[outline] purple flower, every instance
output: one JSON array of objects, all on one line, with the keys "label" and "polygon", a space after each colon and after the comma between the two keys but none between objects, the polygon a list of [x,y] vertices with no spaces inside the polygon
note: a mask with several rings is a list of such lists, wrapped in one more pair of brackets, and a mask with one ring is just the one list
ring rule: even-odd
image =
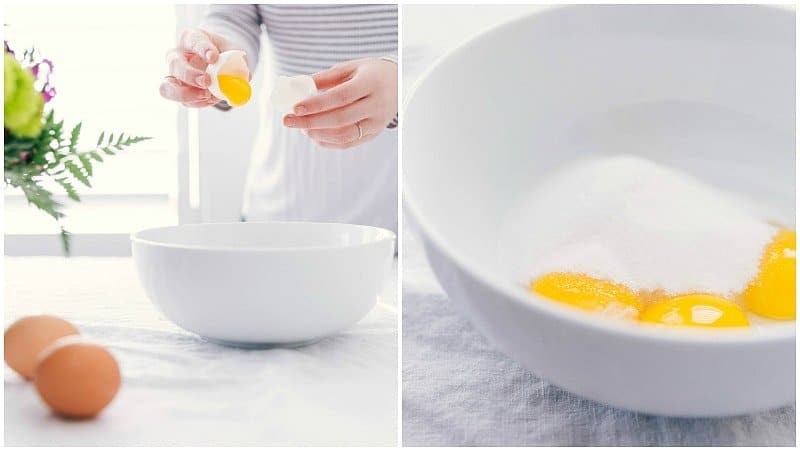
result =
[{"label": "purple flower", "polygon": [[49,82],[49,78],[53,71],[54,66],[51,60],[47,59],[43,59],[43,60],[36,64],[31,67],[32,74],[38,79],[39,78],[40,68],[43,65],[47,66],[47,70],[45,82]]},{"label": "purple flower", "polygon": [[55,88],[48,85],[46,85],[42,92],[45,102],[46,103],[47,103],[54,98],[56,94],[56,90]]},{"label": "purple flower", "polygon": [[[50,80],[54,67],[52,60],[44,58],[37,62],[38,56],[38,52],[34,48],[24,51],[23,59],[26,63],[31,64],[30,69],[31,73],[37,81],[36,85],[41,87],[41,93],[45,102],[49,102],[56,96],[56,89],[51,85]],[[14,56],[14,54],[7,41],[4,41],[5,51]]]}]

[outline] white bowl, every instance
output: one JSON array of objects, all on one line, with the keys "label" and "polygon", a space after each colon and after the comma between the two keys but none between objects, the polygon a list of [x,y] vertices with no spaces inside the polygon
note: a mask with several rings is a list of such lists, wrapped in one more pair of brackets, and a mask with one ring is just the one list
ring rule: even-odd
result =
[{"label": "white bowl", "polygon": [[132,250],[140,280],[148,296],[169,319],[179,326],[213,341],[229,345],[257,347],[277,345],[288,346],[303,344],[337,332],[354,324],[373,308],[391,267],[395,236],[391,231],[367,226],[327,223],[271,222],[181,225],[143,230],[132,235]]},{"label": "white bowl", "polygon": [[630,153],[675,167],[757,202],[766,216],[795,224],[795,63],[794,12],[763,6],[618,5],[561,7],[530,15],[489,30],[444,57],[416,84],[404,113],[404,197],[407,211],[421,231],[431,265],[449,296],[497,347],[549,381],[579,395],[619,407],[656,414],[683,416],[715,416],[739,414],[790,404],[795,398],[795,322],[763,324],[746,332],[663,330],[606,321],[530,294],[502,269],[496,246],[504,216],[547,172],[578,157]]}]

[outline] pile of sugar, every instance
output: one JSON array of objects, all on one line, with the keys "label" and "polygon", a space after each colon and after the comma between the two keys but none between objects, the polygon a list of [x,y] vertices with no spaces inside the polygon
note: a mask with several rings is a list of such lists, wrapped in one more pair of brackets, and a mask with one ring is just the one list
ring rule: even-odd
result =
[{"label": "pile of sugar", "polygon": [[765,247],[777,231],[776,227],[753,215],[734,197],[676,170],[637,157],[616,156],[580,162],[554,173],[527,198],[508,234],[524,241],[516,243],[514,269],[523,284],[544,273],[563,271],[581,273],[622,283],[635,290],[662,290],[669,294],[700,292],[731,296],[742,291],[756,274]]}]

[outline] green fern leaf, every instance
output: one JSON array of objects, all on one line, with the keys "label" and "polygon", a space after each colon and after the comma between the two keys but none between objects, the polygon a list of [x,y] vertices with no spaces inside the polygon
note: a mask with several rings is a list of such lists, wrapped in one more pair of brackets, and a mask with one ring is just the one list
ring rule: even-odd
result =
[{"label": "green fern leaf", "polygon": [[70,136],[69,149],[70,153],[77,153],[77,146],[80,134],[82,123],[79,122],[78,124],[74,126],[71,132]]},{"label": "green fern leaf", "polygon": [[128,138],[125,142],[125,145],[131,145],[152,139],[152,137],[148,137],[136,136],[137,137],[132,137]]},{"label": "green fern leaf", "polygon": [[79,181],[87,187],[91,187],[91,184],[88,178],[76,164],[71,161],[67,161],[64,163],[67,170]]},{"label": "green fern leaf", "polygon": [[60,236],[62,244],[62,248],[65,256],[69,256],[71,252],[71,243],[70,239],[71,233],[66,230],[63,226],[60,226]]},{"label": "green fern leaf", "polygon": [[80,154],[79,153],[78,158],[80,161],[87,176],[87,177],[91,177],[93,174],[93,168],[91,162],[91,160],[84,154]]},{"label": "green fern leaf", "polygon": [[57,183],[64,189],[67,194],[69,198],[75,201],[80,201],[80,197],[78,193],[72,184],[65,178],[56,179]]}]

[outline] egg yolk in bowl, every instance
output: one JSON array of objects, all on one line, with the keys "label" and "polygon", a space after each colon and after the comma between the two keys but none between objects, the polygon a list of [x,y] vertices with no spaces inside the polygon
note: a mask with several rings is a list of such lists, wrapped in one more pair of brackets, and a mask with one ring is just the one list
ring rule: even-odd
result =
[{"label": "egg yolk in bowl", "polygon": [[674,297],[652,305],[645,309],[640,318],[642,322],[655,323],[671,326],[725,327],[749,327],[749,322],[743,310],[736,304],[716,295],[702,294],[690,294]]},{"label": "egg yolk in bowl", "polygon": [[743,303],[747,309],[763,317],[781,320],[796,319],[796,231],[783,229],[779,232],[767,246],[760,263],[758,274],[745,290],[742,296]]},{"label": "egg yolk in bowl", "polygon": [[584,310],[599,312],[607,316],[621,317],[631,319],[637,319],[642,306],[637,294],[623,285],[606,280],[594,278],[581,273],[565,273],[557,272],[547,274],[531,282],[530,290],[542,296],[562,302]]},{"label": "egg yolk in bowl", "polygon": [[748,327],[750,323],[746,312],[777,320],[794,320],[796,316],[796,231],[781,229],[764,249],[757,274],[742,292],[732,298],[712,293],[696,293],[668,296],[660,291],[635,291],[621,283],[574,272],[549,272],[531,281],[529,287],[531,292],[561,303],[607,316],[671,326],[718,327]]}]

